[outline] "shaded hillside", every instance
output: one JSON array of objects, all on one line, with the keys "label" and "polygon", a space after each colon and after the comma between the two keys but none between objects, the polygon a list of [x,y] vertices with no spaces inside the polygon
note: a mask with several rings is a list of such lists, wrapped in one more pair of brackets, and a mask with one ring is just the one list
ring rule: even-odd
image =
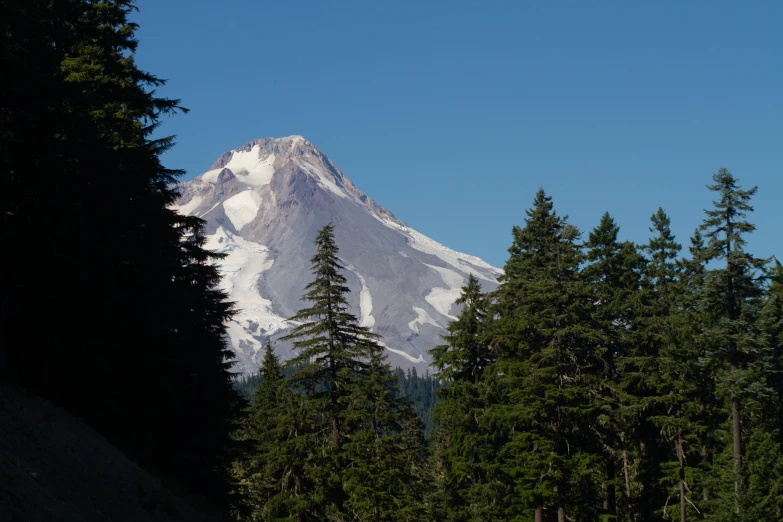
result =
[{"label": "shaded hillside", "polygon": [[102,437],[80,421],[45,401],[4,386],[0,386],[0,519],[4,522],[26,522],[49,521],[65,522],[110,521],[116,522],[201,521],[218,519],[201,505],[198,510],[173,494],[156,478],[131,461]]}]

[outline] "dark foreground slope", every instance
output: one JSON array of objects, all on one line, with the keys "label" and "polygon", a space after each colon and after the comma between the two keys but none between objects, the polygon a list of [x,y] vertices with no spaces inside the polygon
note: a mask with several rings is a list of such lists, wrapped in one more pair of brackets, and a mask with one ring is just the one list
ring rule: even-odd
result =
[{"label": "dark foreground slope", "polygon": [[80,421],[42,399],[33,397],[0,384],[0,519],[4,522],[36,522],[41,521],[64,522],[111,521],[115,522],[194,521],[218,520],[203,506],[195,507],[170,491],[156,478],[129,460],[102,437]]}]

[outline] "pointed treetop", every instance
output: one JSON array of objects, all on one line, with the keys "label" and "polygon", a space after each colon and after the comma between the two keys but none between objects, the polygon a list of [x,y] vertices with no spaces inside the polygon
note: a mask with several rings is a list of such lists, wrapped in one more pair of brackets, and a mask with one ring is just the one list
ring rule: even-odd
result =
[{"label": "pointed treetop", "polygon": [[655,280],[670,279],[673,275],[677,258],[682,247],[677,241],[670,227],[670,218],[660,206],[655,213],[650,217],[652,226],[649,229],[654,235],[643,248],[650,256],[650,264],[649,268],[652,276]]},{"label": "pointed treetop", "polygon": [[447,333],[441,336],[446,344],[435,347],[429,351],[433,358],[433,364],[442,380],[449,382],[466,381],[476,383],[480,378],[483,370],[489,362],[490,355],[485,336],[485,319],[487,315],[487,300],[485,295],[481,293],[481,287],[479,281],[474,275],[470,274],[466,285],[461,287],[461,294],[454,304],[464,305],[457,320],[450,322],[447,328]]},{"label": "pointed treetop", "polygon": [[523,266],[529,263],[537,265],[544,261],[539,253],[553,251],[554,245],[562,241],[573,242],[579,238],[579,232],[577,228],[567,223],[567,216],[558,216],[554,208],[551,197],[546,194],[543,188],[539,188],[535,196],[532,208],[526,209],[525,227],[514,226],[512,230],[513,242],[507,251],[511,254],[504,267],[505,274],[498,279],[502,281],[508,281],[516,278],[525,277],[530,269]]},{"label": "pointed treetop", "polygon": [[275,353],[271,341],[267,341],[264,350],[264,357],[260,369],[260,374],[263,379],[278,379],[282,374],[282,365],[278,357]]},{"label": "pointed treetop", "polygon": [[743,234],[752,233],[756,227],[745,219],[747,213],[754,210],[749,201],[756,193],[759,187],[755,186],[747,190],[742,190],[737,180],[726,168],[722,168],[713,175],[714,184],[708,185],[709,189],[720,194],[720,199],[713,201],[714,209],[704,209],[706,217],[699,230],[706,233],[710,254],[715,257],[721,257],[725,251],[737,250],[741,251],[746,243]]},{"label": "pointed treetop", "polygon": [[605,212],[602,217],[599,224],[589,233],[588,240],[586,245],[589,249],[588,256],[588,261],[593,261],[611,258],[620,248],[618,241],[619,227],[609,213]]}]

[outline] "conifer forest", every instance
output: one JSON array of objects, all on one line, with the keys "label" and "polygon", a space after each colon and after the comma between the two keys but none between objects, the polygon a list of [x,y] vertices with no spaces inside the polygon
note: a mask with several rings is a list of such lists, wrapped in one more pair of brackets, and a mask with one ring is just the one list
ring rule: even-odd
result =
[{"label": "conifer forest", "polygon": [[418,521],[643,522],[652,521],[783,522],[783,267],[769,252],[753,253],[747,248],[757,191],[752,175],[717,167],[703,179],[713,201],[690,238],[675,237],[662,207],[650,215],[648,240],[643,245],[619,239],[621,223],[605,212],[591,230],[579,230],[544,189],[523,196],[498,288],[487,293],[473,275],[461,289],[459,313],[429,352],[433,361],[428,374],[389,366],[382,337],[350,313],[348,284],[331,223],[319,229],[310,280],[299,282],[304,296],[286,339],[295,348],[284,358],[267,342],[258,376],[235,375],[224,325],[236,310],[220,288],[216,253],[205,248],[204,220],[171,211],[180,171],[164,166],[160,156],[175,144],[173,138],[153,137],[164,118],[187,110],[180,100],[160,97],[155,91],[166,81],[137,67],[133,0],[0,0],[2,35],[0,214],[0,375],[12,385],[31,390],[83,420],[140,465],[216,505],[226,521]]}]

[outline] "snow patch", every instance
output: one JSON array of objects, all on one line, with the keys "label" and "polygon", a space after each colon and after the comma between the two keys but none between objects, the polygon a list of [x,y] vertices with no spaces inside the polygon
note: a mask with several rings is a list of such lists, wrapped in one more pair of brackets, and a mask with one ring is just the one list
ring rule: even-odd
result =
[{"label": "snow patch", "polygon": [[232,157],[224,167],[233,172],[237,180],[243,183],[256,187],[266,186],[270,183],[275,171],[274,165],[275,155],[271,154],[265,158],[260,158],[261,150],[259,145],[255,145],[248,151],[232,151]]},{"label": "snow patch", "polygon": [[432,289],[425,299],[433,308],[446,317],[452,320],[457,320],[456,317],[450,314],[450,309],[461,293],[461,286],[464,281],[463,276],[452,270],[427,264],[424,265],[438,272],[448,288],[436,287]]},{"label": "snow patch", "polygon": [[255,219],[260,209],[261,201],[260,195],[256,194],[254,190],[249,189],[233,196],[223,202],[224,212],[234,226],[237,231]]},{"label": "snow patch", "polygon": [[430,324],[438,328],[444,328],[436,322],[428,313],[427,311],[421,308],[414,306],[413,309],[417,316],[418,317],[408,323],[408,328],[418,334],[419,330],[418,325]]},{"label": "snow patch", "polygon": [[382,347],[391,352],[403,357],[408,360],[414,363],[425,363],[425,361],[422,354],[419,355],[418,358],[415,358],[409,354],[401,350],[395,349],[388,346],[382,342],[378,342]]},{"label": "snow patch", "polygon": [[217,182],[220,172],[224,169],[220,168],[219,169],[215,169],[208,171],[200,176],[200,179],[205,182],[215,184]]},{"label": "snow patch", "polygon": [[188,202],[182,205],[173,205],[169,208],[181,214],[186,216],[191,214],[203,201],[203,196],[194,195]]},{"label": "snow patch", "polygon": [[346,264],[345,267],[355,274],[361,283],[360,300],[360,326],[371,328],[375,325],[375,319],[372,315],[372,296],[364,278],[352,265]]}]

